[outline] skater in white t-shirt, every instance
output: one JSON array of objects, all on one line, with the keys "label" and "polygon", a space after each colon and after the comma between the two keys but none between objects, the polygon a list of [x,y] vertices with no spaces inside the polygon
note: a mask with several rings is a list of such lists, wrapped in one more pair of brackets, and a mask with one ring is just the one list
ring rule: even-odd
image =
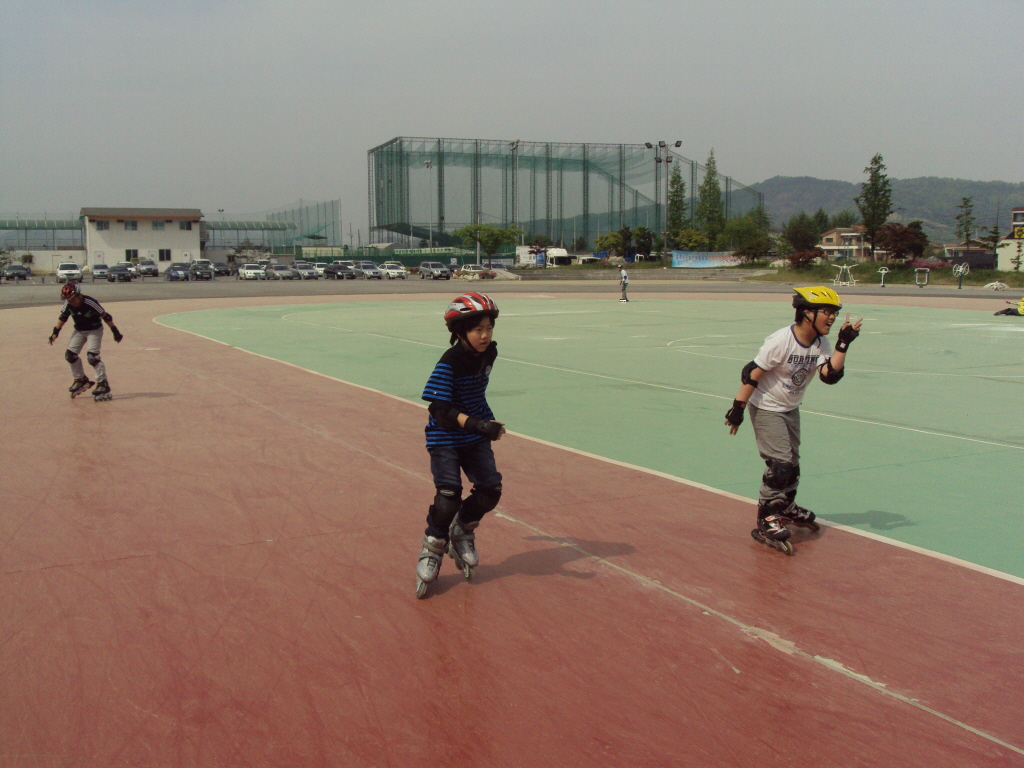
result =
[{"label": "skater in white t-shirt", "polygon": [[815,374],[826,384],[835,384],[843,377],[847,348],[859,335],[862,318],[851,324],[849,313],[838,334],[834,353],[827,337],[842,306],[840,298],[830,287],[796,287],[792,305],[796,310],[794,324],[781,329],[768,336],[756,357],[742,369],[740,389],[725,419],[731,435],[735,435],[743,420],[745,409],[749,413],[758,449],[767,466],[759,494],[757,525],[751,535],[758,541],[788,554],[793,554],[788,524],[819,530],[814,513],[794,503],[799,480],[800,406],[806,388]]}]

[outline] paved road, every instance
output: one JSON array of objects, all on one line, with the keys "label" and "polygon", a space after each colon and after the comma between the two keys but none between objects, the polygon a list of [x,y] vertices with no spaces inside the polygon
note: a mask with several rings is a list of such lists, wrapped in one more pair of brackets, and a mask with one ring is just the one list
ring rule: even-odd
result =
[{"label": "paved road", "polygon": [[[520,292],[594,293],[603,291],[617,295],[618,284],[608,281],[533,280],[476,282],[419,280],[365,281],[240,281],[230,278],[220,278],[212,282],[172,283],[157,279],[117,284],[105,282],[84,282],[83,290],[103,303],[123,301],[214,298],[372,294],[407,294],[434,293],[447,288],[454,294],[473,288],[493,293]],[[700,280],[646,281],[638,278],[630,283],[630,294],[661,293],[745,293],[786,294],[792,289],[788,283],[764,283]],[[951,297],[992,301],[1005,295],[981,288],[928,287],[923,289],[907,285],[882,288],[876,285],[841,288],[842,295],[908,296]],[[50,277],[44,285],[30,284],[0,284],[0,309],[40,306],[59,303],[59,290]]]}]

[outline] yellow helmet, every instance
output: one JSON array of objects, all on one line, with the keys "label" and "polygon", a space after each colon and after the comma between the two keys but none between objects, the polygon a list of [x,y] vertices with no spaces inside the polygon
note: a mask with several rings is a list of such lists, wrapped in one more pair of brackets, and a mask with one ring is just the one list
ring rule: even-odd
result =
[{"label": "yellow helmet", "polygon": [[823,286],[814,286],[812,287],[794,287],[795,295],[792,302],[794,308],[801,309],[821,309],[827,307],[834,307],[838,310],[842,308],[841,298],[833,289]]}]

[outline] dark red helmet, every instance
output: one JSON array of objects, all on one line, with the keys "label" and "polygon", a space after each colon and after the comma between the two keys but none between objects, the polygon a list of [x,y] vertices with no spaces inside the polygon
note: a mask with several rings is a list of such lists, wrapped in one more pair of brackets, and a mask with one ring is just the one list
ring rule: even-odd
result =
[{"label": "dark red helmet", "polygon": [[67,300],[76,295],[80,294],[80,287],[78,283],[73,281],[67,281],[61,289],[61,299]]},{"label": "dark red helmet", "polygon": [[492,320],[498,317],[499,311],[494,302],[486,294],[474,292],[468,292],[454,299],[449,305],[444,316],[446,325],[450,331],[454,332],[455,323],[463,319],[474,318],[482,316],[489,316]]}]

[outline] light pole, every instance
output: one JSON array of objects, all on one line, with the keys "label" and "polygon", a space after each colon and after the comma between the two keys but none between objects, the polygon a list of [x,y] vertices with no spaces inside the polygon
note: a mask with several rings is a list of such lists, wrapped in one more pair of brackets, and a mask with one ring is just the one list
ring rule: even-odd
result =
[{"label": "light pole", "polygon": [[[673,159],[671,149],[665,141],[658,141],[656,145],[651,142],[645,142],[645,148],[650,149],[655,149],[655,224],[656,234],[662,234],[663,240],[662,247],[663,251],[667,249],[668,241],[668,225],[669,187],[669,165]],[[659,177],[660,173],[660,166],[663,162],[665,166],[665,179],[664,183],[665,199],[665,212],[664,227],[662,227],[660,204],[661,185]],[[678,148],[683,143],[679,140],[673,143],[673,147]]]},{"label": "light pole", "polygon": [[429,217],[429,221],[428,225],[429,231],[429,249],[432,254],[432,231],[433,209],[432,203],[433,199],[432,184],[432,161],[429,160],[424,161],[424,165],[428,171],[428,183]]}]

